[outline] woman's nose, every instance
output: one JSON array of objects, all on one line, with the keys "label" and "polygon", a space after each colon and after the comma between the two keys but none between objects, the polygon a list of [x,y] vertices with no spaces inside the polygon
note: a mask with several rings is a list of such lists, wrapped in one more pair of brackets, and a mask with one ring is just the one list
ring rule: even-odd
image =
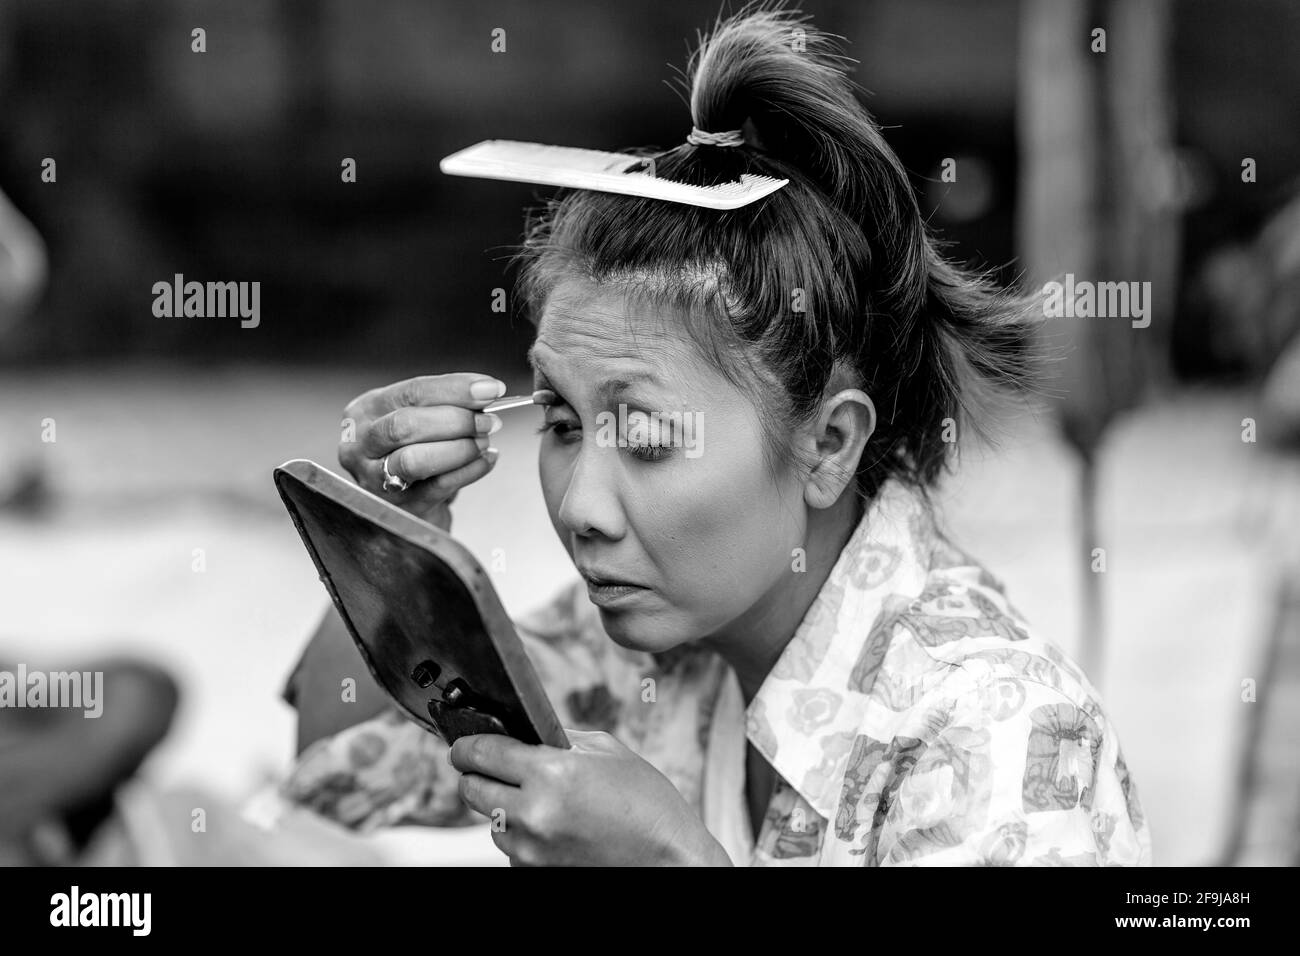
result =
[{"label": "woman's nose", "polygon": [[619,497],[616,450],[601,448],[593,441],[584,441],[573,465],[558,514],[561,523],[572,533],[585,537],[599,535],[613,539],[621,538],[625,530],[625,521]]}]

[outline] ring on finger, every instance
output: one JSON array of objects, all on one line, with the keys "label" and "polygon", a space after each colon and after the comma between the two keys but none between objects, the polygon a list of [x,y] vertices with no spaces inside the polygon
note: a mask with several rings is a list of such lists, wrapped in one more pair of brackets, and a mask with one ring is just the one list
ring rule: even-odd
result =
[{"label": "ring on finger", "polygon": [[404,492],[410,487],[409,483],[400,477],[392,474],[389,469],[388,462],[388,455],[383,460],[382,469],[384,478],[383,483],[383,489],[387,492]]}]

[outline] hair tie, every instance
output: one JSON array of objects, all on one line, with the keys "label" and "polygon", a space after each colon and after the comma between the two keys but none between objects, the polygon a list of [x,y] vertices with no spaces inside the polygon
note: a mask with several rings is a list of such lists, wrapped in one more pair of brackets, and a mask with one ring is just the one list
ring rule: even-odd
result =
[{"label": "hair tie", "polygon": [[687,138],[687,143],[698,146],[735,147],[745,145],[745,140],[743,130],[739,129],[717,133],[704,131],[693,126],[691,131]]}]

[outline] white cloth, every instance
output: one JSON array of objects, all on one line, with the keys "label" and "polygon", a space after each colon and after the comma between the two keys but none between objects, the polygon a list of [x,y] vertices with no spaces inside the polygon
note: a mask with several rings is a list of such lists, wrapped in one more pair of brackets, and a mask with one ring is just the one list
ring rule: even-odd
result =
[{"label": "white cloth", "polygon": [[735,866],[748,866],[754,850],[752,824],[746,797],[746,771],[747,741],[743,696],[734,671],[729,671],[723,683],[710,728],[702,793],[703,817],[706,827],[724,848]]}]

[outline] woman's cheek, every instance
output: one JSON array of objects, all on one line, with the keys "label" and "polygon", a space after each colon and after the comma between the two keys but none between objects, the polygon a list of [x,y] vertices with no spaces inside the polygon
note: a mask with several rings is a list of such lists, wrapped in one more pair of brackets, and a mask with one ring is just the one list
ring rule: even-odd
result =
[{"label": "woman's cheek", "polygon": [[663,483],[644,499],[644,506],[634,520],[638,535],[662,576],[668,592],[666,596],[673,604],[714,626],[745,610],[770,576],[770,553],[781,541],[767,534],[772,510],[780,506],[766,497],[772,492],[754,480],[755,471],[763,473],[757,462],[750,471],[741,460],[732,457],[729,464],[720,458],[706,464],[707,456],[679,463],[671,477],[663,470]]}]

